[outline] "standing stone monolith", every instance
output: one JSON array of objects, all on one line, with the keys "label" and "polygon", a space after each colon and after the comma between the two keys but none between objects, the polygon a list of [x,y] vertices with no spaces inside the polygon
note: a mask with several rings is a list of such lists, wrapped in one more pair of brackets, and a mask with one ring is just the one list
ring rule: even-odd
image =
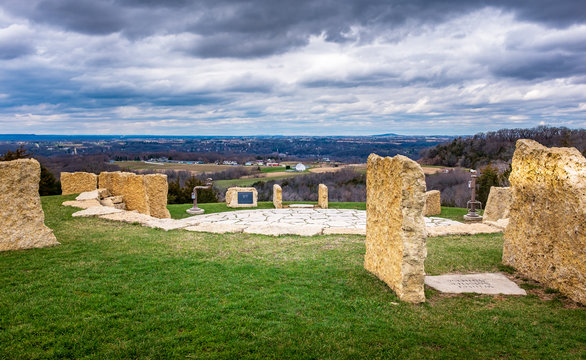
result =
[{"label": "standing stone monolith", "polygon": [[485,208],[483,216],[483,222],[495,222],[501,219],[507,219],[509,216],[510,207],[512,199],[512,193],[510,187],[491,187]]},{"label": "standing stone monolith", "polygon": [[424,216],[438,215],[441,214],[441,195],[439,190],[432,190],[425,193],[425,197]]},{"label": "standing stone monolith", "polygon": [[510,179],[512,198],[509,214],[509,223],[504,233],[503,263],[515,268],[524,275],[560,292],[575,301],[586,305],[586,160],[576,148],[547,148],[532,140],[517,140]]},{"label": "standing stone monolith", "polygon": [[324,184],[319,184],[318,191],[318,207],[323,209],[327,209],[328,207],[328,189],[326,185]]},{"label": "standing stone monolith", "polygon": [[161,174],[150,174],[143,177],[146,188],[150,213],[151,216],[159,218],[171,218],[170,214],[167,208],[168,183],[167,179],[167,175]]},{"label": "standing stone monolith", "polygon": [[65,172],[60,172],[60,178],[62,193],[62,195],[75,194],[79,194],[83,192],[87,192],[97,190],[98,178],[96,174],[84,172],[77,172],[73,173]]},{"label": "standing stone monolith", "polygon": [[367,160],[367,215],[365,268],[391,287],[402,301],[416,303],[425,302],[424,287],[424,261],[426,257],[426,232],[423,211],[425,200],[425,176],[419,164],[401,155],[384,158],[372,153]]},{"label": "standing stone monolith", "polygon": [[276,184],[274,184],[273,187],[273,203],[276,209],[278,209],[283,208],[282,201],[282,189],[280,185]]},{"label": "standing stone monolith", "polygon": [[59,245],[52,230],[44,225],[44,213],[42,209],[39,193],[40,171],[40,164],[35,159],[19,159],[11,161],[0,161],[0,251],[36,248]]}]

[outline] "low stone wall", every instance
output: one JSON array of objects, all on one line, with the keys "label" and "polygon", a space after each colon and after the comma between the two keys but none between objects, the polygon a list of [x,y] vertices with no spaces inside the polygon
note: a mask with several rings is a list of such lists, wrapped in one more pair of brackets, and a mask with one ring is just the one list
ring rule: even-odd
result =
[{"label": "low stone wall", "polygon": [[491,187],[490,191],[485,208],[483,216],[483,222],[496,222],[501,219],[506,219],[509,217],[509,213],[512,200],[512,195],[510,187]]},{"label": "low stone wall", "polygon": [[417,303],[425,301],[424,288],[424,261],[426,257],[426,231],[423,213],[425,201],[425,176],[420,166],[415,162],[401,155],[383,158],[371,153],[368,159],[367,170],[367,212],[365,268],[373,273],[395,291],[402,301]]},{"label": "low stone wall", "polygon": [[166,175],[160,174],[139,175],[128,172],[102,172],[99,176],[99,189],[108,189],[112,196],[122,196],[124,200],[127,210],[135,210],[142,214],[148,215],[159,218],[171,218],[167,208],[167,204],[168,184]]},{"label": "low stone wall", "polygon": [[35,159],[19,159],[12,161],[0,161],[0,251],[36,248],[59,245],[52,230],[44,225],[44,213],[42,209],[39,193],[40,171],[40,165]]},{"label": "low stone wall", "polygon": [[[257,207],[258,191],[253,187],[232,187],[227,190],[225,197],[227,206],[232,208],[251,207]],[[239,203],[238,198],[238,192],[252,193],[252,203]]]},{"label": "low stone wall", "polygon": [[327,209],[328,207],[328,189],[326,185],[324,184],[319,184],[318,191],[318,207],[323,209]]},{"label": "low stone wall", "polygon": [[512,172],[509,178],[511,184],[512,200],[509,216],[509,223],[504,234],[503,263],[516,268],[522,274],[562,293],[575,301],[586,305],[586,160],[576,148],[547,148],[532,140],[518,140],[512,163]]},{"label": "low stone wall", "polygon": [[62,193],[62,195],[74,194],[78,194],[84,192],[92,191],[97,189],[98,180],[98,176],[92,173],[82,172],[68,173],[70,172],[60,172],[60,178]]},{"label": "low stone wall", "polygon": [[282,189],[280,185],[276,184],[274,184],[273,187],[273,203],[276,209],[278,209],[283,208],[282,199]]},{"label": "low stone wall", "polygon": [[439,190],[433,190],[425,192],[425,197],[424,216],[428,216],[437,215],[441,214],[441,195]]}]

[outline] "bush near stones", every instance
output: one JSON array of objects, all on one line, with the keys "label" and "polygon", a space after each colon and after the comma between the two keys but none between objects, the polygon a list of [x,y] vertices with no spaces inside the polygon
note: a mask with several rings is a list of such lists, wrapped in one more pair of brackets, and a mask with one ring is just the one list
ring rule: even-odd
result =
[{"label": "bush near stones", "polygon": [[512,195],[512,201],[509,214],[509,223],[504,233],[503,264],[513,267],[526,276],[559,291],[575,301],[586,305],[586,160],[576,148],[547,148],[532,140],[519,140],[514,154],[510,179]]}]

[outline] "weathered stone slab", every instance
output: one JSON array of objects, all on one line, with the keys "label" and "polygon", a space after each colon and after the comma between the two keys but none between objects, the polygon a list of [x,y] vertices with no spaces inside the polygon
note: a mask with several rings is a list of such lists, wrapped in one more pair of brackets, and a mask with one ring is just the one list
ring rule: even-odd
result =
[{"label": "weathered stone slab", "polygon": [[35,159],[19,159],[11,161],[0,161],[0,251],[36,248],[59,245],[53,231],[44,224],[44,215],[39,195],[40,165]]},{"label": "weathered stone slab", "polygon": [[441,211],[441,196],[440,191],[436,190],[432,190],[425,193],[425,197],[424,216],[440,215]]},{"label": "weathered stone slab", "polygon": [[80,172],[71,173],[67,172],[61,172],[60,177],[61,186],[63,195],[72,194],[78,194],[84,192],[92,191],[97,189],[98,177],[94,173]]},{"label": "weathered stone slab", "polygon": [[366,230],[364,229],[352,228],[324,228],[322,232],[324,235],[343,234],[351,234],[362,235],[366,235]]},{"label": "weathered stone slab", "polygon": [[99,198],[99,194],[97,189],[92,191],[83,192],[78,195],[75,200],[79,201],[94,200],[98,200]]},{"label": "weathered stone slab", "polygon": [[328,207],[328,189],[326,185],[324,184],[319,184],[318,191],[318,207],[323,209],[327,209]]},{"label": "weathered stone slab", "polygon": [[146,188],[148,199],[148,203],[151,216],[158,218],[171,218],[170,214],[167,208],[167,200],[168,188],[167,175],[159,174],[150,174],[148,175],[144,175],[144,181]]},{"label": "weathered stone slab", "polygon": [[223,224],[203,223],[203,224],[191,226],[184,228],[184,230],[195,232],[203,232],[218,233],[222,234],[227,233],[242,233],[246,226],[242,225],[228,224]]},{"label": "weathered stone slab", "polygon": [[576,148],[547,148],[532,140],[518,140],[513,158],[511,174],[509,178],[511,184],[512,200],[509,216],[509,223],[505,231],[503,253],[503,263],[513,267],[526,276],[560,292],[575,301],[586,305],[586,160]]},{"label": "weathered stone slab", "polygon": [[496,222],[501,219],[505,219],[509,217],[509,211],[512,199],[512,195],[510,187],[491,187],[487,202],[483,216],[483,222]]},{"label": "weathered stone slab", "polygon": [[101,205],[100,201],[93,199],[95,200],[90,200],[76,201],[78,200],[72,201],[66,201],[61,204],[64,206],[68,206],[80,208],[85,209],[92,207],[101,206]]},{"label": "weathered stone slab", "polygon": [[314,205],[308,204],[291,204],[287,207],[291,208],[308,209],[313,209],[314,207]]},{"label": "weathered stone slab", "polygon": [[499,227],[488,225],[490,224],[476,223],[465,223],[467,224],[445,225],[427,227],[427,236],[429,237],[451,235],[470,235],[486,233],[502,233],[503,229]]},{"label": "weathered stone slab", "polygon": [[257,207],[258,191],[253,187],[232,187],[227,190],[225,198],[227,206],[232,208],[249,207]]},{"label": "weathered stone slab", "polygon": [[426,233],[423,211],[425,200],[425,177],[419,164],[401,155],[383,158],[371,153],[368,159],[367,168],[367,215],[365,268],[373,273],[395,291],[400,300],[415,303],[424,302],[424,261],[426,257],[425,237]]},{"label": "weathered stone slab", "polygon": [[109,207],[101,206],[93,206],[95,207],[90,207],[84,210],[79,211],[72,214],[73,217],[87,217],[98,216],[123,212],[123,210],[121,210]]},{"label": "weathered stone slab", "polygon": [[244,233],[276,236],[285,235],[289,235],[310,236],[319,235],[322,233],[323,227],[319,226],[308,225],[298,226],[281,224],[275,225],[255,225],[247,226],[243,231]]},{"label": "weathered stone slab", "polygon": [[457,274],[453,275],[425,276],[425,284],[442,292],[447,293],[467,293],[490,294],[519,295],[526,295],[526,291],[522,289],[515,283],[502,274],[498,273],[484,273],[480,274],[473,274],[463,275]]},{"label": "weathered stone slab", "polygon": [[280,185],[276,184],[274,184],[273,187],[273,203],[276,209],[280,209],[283,208],[282,201],[282,189]]}]

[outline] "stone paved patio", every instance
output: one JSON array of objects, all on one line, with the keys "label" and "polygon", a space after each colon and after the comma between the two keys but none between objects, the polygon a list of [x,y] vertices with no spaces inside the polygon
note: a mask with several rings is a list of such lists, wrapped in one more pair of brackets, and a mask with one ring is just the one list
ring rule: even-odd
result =
[{"label": "stone paved patio", "polygon": [[[271,235],[280,235],[289,234],[307,236],[322,234],[358,234],[365,235],[366,227],[366,211],[345,209],[267,209],[245,210],[199,215],[178,220],[172,219],[160,219],[130,211],[125,211],[103,206],[91,206],[84,210],[74,213],[73,217],[84,216],[96,216],[109,220],[140,224],[145,226],[167,230],[182,229],[189,231],[197,231],[218,233],[237,232]],[[452,227],[463,227],[462,223],[446,219],[434,217],[426,217],[425,221],[428,228],[448,229]],[[68,202],[63,205],[76,206],[75,202]]]}]

